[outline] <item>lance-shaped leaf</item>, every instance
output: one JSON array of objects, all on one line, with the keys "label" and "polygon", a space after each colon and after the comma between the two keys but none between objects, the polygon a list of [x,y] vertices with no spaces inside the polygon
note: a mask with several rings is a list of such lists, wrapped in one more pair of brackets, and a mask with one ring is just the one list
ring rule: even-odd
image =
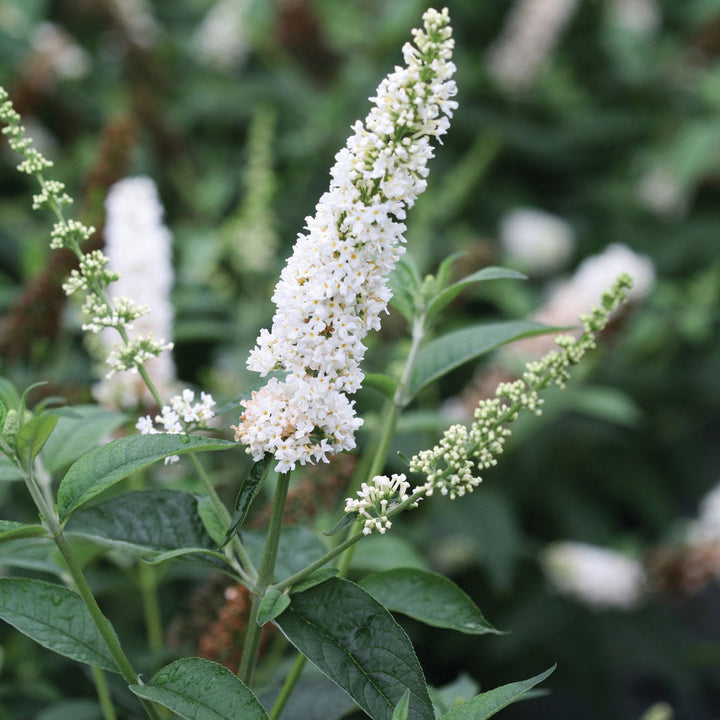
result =
[{"label": "lance-shaped leaf", "polygon": [[396,391],[399,384],[397,380],[391,376],[380,373],[370,373],[365,375],[363,382],[363,386],[373,388],[390,400],[393,400]]},{"label": "lance-shaped leaf", "polygon": [[262,459],[254,463],[243,480],[236,500],[234,512],[230,524],[220,545],[224,547],[235,536],[245,520],[252,502],[261,488],[262,484],[268,473],[273,454],[266,453]]},{"label": "lance-shaped leaf", "polygon": [[72,465],[61,482],[58,492],[58,509],[61,520],[65,520],[75,509],[109,487],[135,472],[143,469],[158,461],[170,456],[184,453],[223,450],[238,446],[234,442],[204,437],[163,434],[124,437],[97,448],[85,454]]},{"label": "lance-shaped leaf", "polygon": [[50,650],[83,663],[114,672],[118,670],[104,642],[80,596],[66,587],[28,578],[11,578],[0,578],[0,617],[24,634]]},{"label": "lance-shaped leaf", "polygon": [[141,553],[155,552],[162,553],[184,549],[216,549],[215,543],[207,532],[198,512],[196,496],[188,492],[165,489],[153,489],[124,493],[88,509],[78,511],[66,524],[66,533],[83,536],[107,546],[131,549]]},{"label": "lance-shaped leaf", "polygon": [[420,349],[413,370],[405,400],[409,401],[425,386],[463,364],[510,342],[524,338],[556,331],[558,329],[533,321],[509,321],[482,324],[448,333],[433,340]]},{"label": "lance-shaped leaf", "polygon": [[46,469],[53,474],[68,466],[77,459],[100,444],[115,430],[125,422],[126,415],[94,405],[80,405],[58,411],[59,418],[57,426],[42,450],[42,456]]},{"label": "lance-shaped leaf", "polygon": [[428,318],[433,317],[439,313],[467,287],[472,284],[485,281],[500,279],[528,279],[523,274],[511,269],[500,267],[485,267],[447,287],[434,297],[427,308],[426,313]]},{"label": "lance-shaped leaf", "polygon": [[367,591],[387,609],[405,614],[431,626],[454,629],[467,634],[483,634],[500,632],[487,622],[480,610],[468,595],[459,588],[455,583],[439,574],[415,568],[397,568],[381,572],[375,573],[363,579],[360,584]]},{"label": "lance-shaped leaf", "polygon": [[398,704],[396,706],[392,716],[392,720],[408,720],[410,691],[406,690]]},{"label": "lance-shaped leaf", "polygon": [[131,691],[141,698],[161,704],[186,720],[268,720],[268,715],[250,689],[246,686],[230,671],[220,664],[196,657],[192,657],[174,661],[159,671],[144,685],[130,685]]},{"label": "lance-shaped leaf", "polygon": [[339,578],[333,578],[291,597],[291,605],[275,621],[290,641],[326,675],[345,691],[374,720],[391,720],[394,711],[406,690],[410,691],[409,720],[434,720],[434,713],[421,668],[408,637],[386,609],[357,585]]},{"label": "lance-shaped leaf", "polygon": [[258,609],[257,620],[257,624],[261,626],[272,620],[283,612],[287,608],[290,603],[290,599],[289,595],[274,588],[269,588],[262,600]]},{"label": "lance-shaped leaf", "polygon": [[46,530],[40,525],[36,524],[31,525],[18,522],[4,520],[0,520],[0,541],[30,537],[43,536],[47,534]]},{"label": "lance-shaped leaf", "polygon": [[35,417],[23,426],[18,433],[16,447],[19,460],[24,467],[29,469],[32,465],[33,461],[44,445],[50,436],[58,422],[58,417],[55,415],[40,415]]},{"label": "lance-shaped leaf", "polygon": [[485,720],[515,701],[523,694],[547,678],[554,671],[555,665],[544,672],[527,680],[504,685],[479,695],[446,713],[440,720]]}]

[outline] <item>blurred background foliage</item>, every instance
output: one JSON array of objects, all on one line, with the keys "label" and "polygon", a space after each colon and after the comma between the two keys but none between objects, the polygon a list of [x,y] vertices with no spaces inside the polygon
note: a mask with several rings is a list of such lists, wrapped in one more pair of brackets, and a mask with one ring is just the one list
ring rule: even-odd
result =
[{"label": "blurred background foliage", "polygon": [[[448,0],[456,41],[460,109],[432,167],[428,190],[408,217],[408,249],[422,273],[433,272],[448,252],[462,252],[457,272],[511,262],[500,241],[502,218],[517,207],[535,207],[563,219],[573,234],[572,251],[562,267],[531,274],[527,283],[494,283],[465,293],[449,310],[442,327],[459,327],[482,319],[523,318],[543,304],[554,282],[612,243],[622,243],[652,260],[656,279],[650,293],[617,321],[568,391],[550,396],[544,417],[522,421],[504,459],[475,494],[452,504],[436,500],[395,524],[385,552],[359,551],[355,565],[376,567],[379,559],[426,564],[453,577],[470,593],[493,623],[512,634],[479,639],[406,623],[430,682],[444,685],[465,671],[485,689],[535,674],[556,661],[551,694],[507,709],[504,718],[639,718],[654,702],[667,701],[679,719],[710,720],[720,713],[720,597],[717,562],[696,582],[682,549],[687,520],[697,514],[700,500],[720,479],[720,342],[720,0],[536,0],[525,4],[484,0]],[[328,183],[328,169],[381,78],[401,60],[400,49],[426,6],[418,0],[219,0],[4,0],[0,5],[0,77],[33,134],[75,196],[80,214],[101,229],[108,185],[127,175],[147,174],[156,181],[174,239],[175,358],[180,379],[212,391],[222,404],[256,383],[244,366],[257,331],[271,319],[270,293],[295,237]],[[30,212],[32,185],[14,171],[10,150],[0,147],[0,343],[2,371],[19,386],[48,379],[46,393],[88,403],[94,374],[72,307],[66,307],[57,280],[71,267],[48,249],[49,219]],[[552,592],[537,559],[544,547],[557,540],[581,541],[630,552],[659,574],[641,604],[629,610],[592,608]],[[96,717],[91,686],[77,669],[4,628],[0,700],[8,718]],[[451,419],[433,412],[439,402],[460,397],[495,366],[463,366],[421,396],[401,426],[396,449],[407,455],[430,444]],[[393,311],[371,343],[365,368],[376,372],[400,358],[408,336],[402,317]],[[162,595],[165,619],[191,611],[179,598],[202,586],[207,575],[186,570],[169,575]],[[99,563],[92,577],[110,611],[131,616],[136,608],[113,567]],[[504,76],[497,59],[513,13],[544,52],[521,47],[522,31],[510,57],[529,66]],[[21,519],[30,512],[19,487],[0,484],[3,517]],[[362,444],[381,400],[370,388],[356,399],[367,419]],[[217,468],[229,500],[238,481],[234,468]],[[160,481],[192,488],[192,479],[175,470]],[[318,513],[311,482],[299,516]],[[323,481],[323,503],[337,499],[332,482]],[[20,572],[44,569],[28,560]],[[555,13],[557,29],[542,34]]]}]

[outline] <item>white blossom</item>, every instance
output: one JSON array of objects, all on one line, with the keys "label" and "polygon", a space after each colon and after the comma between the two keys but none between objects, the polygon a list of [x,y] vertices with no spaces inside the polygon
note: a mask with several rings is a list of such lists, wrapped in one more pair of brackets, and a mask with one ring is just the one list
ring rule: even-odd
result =
[{"label": "white blossom", "polygon": [[[108,361],[115,370],[133,369],[141,361],[145,361],[145,368],[161,395],[171,389],[175,380],[175,369],[171,354],[160,350],[168,345],[164,339],[172,336],[173,310],[170,297],[173,281],[171,250],[172,236],[163,223],[163,211],[154,182],[145,176],[124,179],[111,187],[106,200],[105,250],[108,272],[118,279],[107,287],[114,308],[123,308],[126,298],[132,298],[136,307],[146,307],[147,313],[133,318],[126,330],[134,353],[118,344],[110,351]],[[92,390],[99,402],[127,407],[152,399],[137,373],[117,373],[97,384]],[[104,330],[99,338],[107,352],[116,343],[117,337],[112,330]],[[151,347],[142,344],[150,338],[158,345],[155,358]],[[111,326],[113,317],[102,319],[104,326]],[[74,273],[69,282],[78,282]]]},{"label": "white blossom", "polygon": [[718,484],[705,495],[701,502],[698,517],[691,522],[688,529],[688,539],[691,544],[701,544],[705,542],[716,542],[720,541],[720,484]]},{"label": "white blossom", "polygon": [[638,605],[642,596],[645,579],[645,572],[640,562],[618,552],[592,545],[574,542],[560,542],[549,545],[543,552],[541,558],[542,567],[554,588],[562,594],[570,596],[596,609],[613,608],[628,610]]},{"label": "white blossom", "polygon": [[[213,407],[217,404],[209,393],[201,392],[200,402],[195,403],[195,393],[186,388],[181,394],[171,398],[168,404],[162,407],[154,419],[149,414],[139,418],[135,426],[139,431],[141,435],[164,433],[169,434],[176,434],[189,433],[191,429],[207,427],[207,423],[214,415]],[[165,459],[165,466],[179,461],[179,456],[175,455]]]},{"label": "white blossom", "polygon": [[574,248],[574,237],[572,228],[568,222],[552,214],[533,208],[516,208],[503,215],[500,221],[500,242],[508,263],[526,272],[533,274],[548,273],[562,268],[570,258]]},{"label": "white blossom", "polygon": [[660,26],[662,18],[660,8],[656,0],[609,0],[609,8],[611,20],[620,28],[628,32],[638,35],[651,35],[657,32]]},{"label": "white blossom", "polygon": [[500,36],[492,46],[488,59],[490,72],[501,86],[511,91],[523,89],[530,85],[557,43],[562,32],[574,12],[579,0],[516,0],[508,16]]},{"label": "white blossom", "polygon": [[456,94],[451,57],[453,44],[447,11],[428,10],[423,17],[424,29],[413,31],[415,46],[408,43],[402,48],[406,67],[399,67],[382,81],[373,100],[375,104],[364,122],[357,121],[345,148],[337,152],[329,189],[317,203],[315,216],[306,218],[307,233],[300,235],[272,296],[277,308],[271,330],[261,331],[247,367],[264,375],[276,369],[286,372],[285,381],[272,380],[247,403],[235,436],[249,445],[248,451],[256,458],[272,451],[280,462],[278,468],[291,469],[296,462],[325,460],[325,454],[353,447],[352,435],[361,422],[354,417],[353,405],[344,394],[357,391],[364,377],[359,367],[365,351],[363,340],[370,330],[377,330],[391,295],[386,279],[402,252],[405,213],[426,186],[427,165],[434,152],[429,139],[444,134],[456,104],[451,98]]},{"label": "white blossom", "polygon": [[408,491],[410,487],[404,474],[394,474],[389,478],[385,476],[375,476],[370,483],[362,483],[361,488],[357,493],[357,499],[347,498],[345,504],[345,513],[356,513],[363,524],[363,534],[367,535],[374,531],[384,534],[392,524],[387,514],[392,509],[409,498]]},{"label": "white blossom", "polygon": [[200,60],[221,70],[228,71],[238,67],[243,64],[250,50],[248,37],[247,16],[251,0],[218,0],[207,13],[193,35],[192,44]]},{"label": "white blossom", "polygon": [[74,40],[63,27],[51,22],[43,22],[34,29],[31,40],[34,51],[44,59],[47,65],[58,78],[79,79],[87,75],[90,69],[90,59],[88,55]]},{"label": "white blossom", "polygon": [[161,27],[154,15],[152,5],[146,0],[110,0],[110,6],[114,11],[117,18],[131,41],[138,46],[146,49],[155,45],[161,34]]}]

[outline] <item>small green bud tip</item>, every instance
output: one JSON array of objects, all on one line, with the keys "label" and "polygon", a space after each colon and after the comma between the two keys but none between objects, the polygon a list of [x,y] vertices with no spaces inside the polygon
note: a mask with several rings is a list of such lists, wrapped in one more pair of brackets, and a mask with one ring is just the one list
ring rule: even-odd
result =
[{"label": "small green bud tip", "polygon": [[7,412],[2,433],[5,439],[13,443],[17,437],[19,430],[19,418],[17,410],[12,409]]}]

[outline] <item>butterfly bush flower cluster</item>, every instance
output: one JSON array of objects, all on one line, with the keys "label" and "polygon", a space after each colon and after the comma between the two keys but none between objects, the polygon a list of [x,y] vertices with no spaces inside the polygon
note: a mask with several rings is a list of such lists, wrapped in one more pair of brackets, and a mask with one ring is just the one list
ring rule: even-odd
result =
[{"label": "butterfly bush flower cluster", "polygon": [[393,525],[388,517],[388,512],[409,499],[408,491],[411,487],[404,474],[394,474],[389,478],[385,476],[375,476],[370,483],[362,483],[361,488],[357,493],[357,498],[347,498],[345,502],[345,513],[355,513],[362,522],[363,526],[363,534],[367,535],[376,530],[383,534]]},{"label": "butterfly bush flower cluster", "polygon": [[273,294],[276,310],[271,331],[262,330],[247,365],[262,375],[278,370],[285,373],[284,380],[272,379],[247,401],[235,434],[257,461],[268,451],[277,458],[277,471],[286,472],[300,463],[323,461],[328,454],[354,448],[354,433],[363,421],[355,417],[354,403],[346,396],[358,390],[364,377],[359,367],[365,351],[363,340],[368,332],[380,328],[379,314],[385,310],[391,295],[386,280],[402,252],[405,213],[426,186],[427,165],[434,153],[429,138],[444,135],[457,104],[451,99],[456,93],[451,57],[454,44],[447,11],[428,10],[423,17],[423,29],[413,31],[414,45],[408,43],[402,48],[406,67],[398,67],[379,85],[372,109],[364,122],[357,121],[345,148],[337,154],[329,190],[319,199],[314,217],[307,218],[307,233],[300,235]]},{"label": "butterfly bush flower cluster", "polygon": [[[149,177],[134,177],[122,180],[111,187],[106,199],[105,246],[108,271],[119,277],[108,289],[108,294],[116,309],[126,304],[125,297],[131,297],[144,307],[152,307],[152,312],[138,317],[126,330],[130,342],[156,337],[167,338],[172,334],[173,312],[170,295],[173,282],[171,249],[172,235],[163,222],[164,211],[154,182]],[[152,398],[142,379],[135,373],[118,373],[97,384],[93,389],[94,397],[104,404],[123,407],[133,407],[142,402],[150,402]],[[159,356],[149,358],[144,367],[161,396],[170,390],[175,380],[175,368],[171,353],[163,353]],[[99,337],[99,356],[104,360],[118,352],[111,331],[103,330]]]},{"label": "butterfly bush flower cluster", "polygon": [[543,402],[539,392],[552,385],[563,388],[569,377],[569,368],[578,363],[587,352],[595,347],[595,337],[607,324],[611,314],[627,298],[632,282],[628,275],[621,275],[610,290],[602,295],[602,306],[592,308],[589,314],[580,317],[585,331],[579,338],[569,335],[558,336],[555,341],[559,349],[551,351],[538,361],[529,362],[521,378],[512,382],[501,383],[496,390],[496,397],[480,401],[474,413],[474,421],[470,426],[452,425],[434,448],[422,451],[410,460],[410,470],[426,477],[425,483],[415,490],[430,496],[436,491],[453,499],[473,490],[482,480],[476,473],[495,466],[512,431],[506,425],[515,421],[521,411],[525,410],[540,415]]},{"label": "butterfly bush flower cluster", "polygon": [[[173,396],[167,405],[163,406],[154,419],[149,414],[139,418],[135,426],[139,431],[141,435],[146,435],[162,433],[171,434],[189,434],[191,430],[206,428],[208,421],[214,417],[214,411],[215,401],[209,393],[201,392],[199,402],[195,402],[195,393],[186,388],[180,395]],[[180,458],[175,455],[165,459],[165,464],[176,463]]]},{"label": "butterfly bush flower cluster", "polygon": [[20,122],[21,118],[14,109],[5,89],[0,86],[0,120],[6,124],[2,132],[8,136],[11,148],[23,156],[23,160],[18,166],[19,171],[35,177],[40,186],[40,192],[33,197],[33,209],[49,208],[57,218],[51,234],[51,249],[69,249],[79,260],[79,270],[73,270],[63,287],[67,295],[84,294],[82,310],[84,319],[83,330],[98,334],[109,328],[114,328],[119,334],[122,341],[113,348],[108,358],[109,369],[108,377],[119,371],[130,370],[136,372],[148,360],[172,348],[172,344],[148,334],[130,339],[128,333],[136,320],[149,312],[148,308],[123,297],[111,299],[108,290],[110,284],[119,278],[119,274],[108,267],[109,260],[100,249],[84,253],[81,245],[92,236],[95,230],[74,219],[66,219],[62,210],[73,202],[61,182],[46,180],[43,173],[53,165],[34,146]]}]

